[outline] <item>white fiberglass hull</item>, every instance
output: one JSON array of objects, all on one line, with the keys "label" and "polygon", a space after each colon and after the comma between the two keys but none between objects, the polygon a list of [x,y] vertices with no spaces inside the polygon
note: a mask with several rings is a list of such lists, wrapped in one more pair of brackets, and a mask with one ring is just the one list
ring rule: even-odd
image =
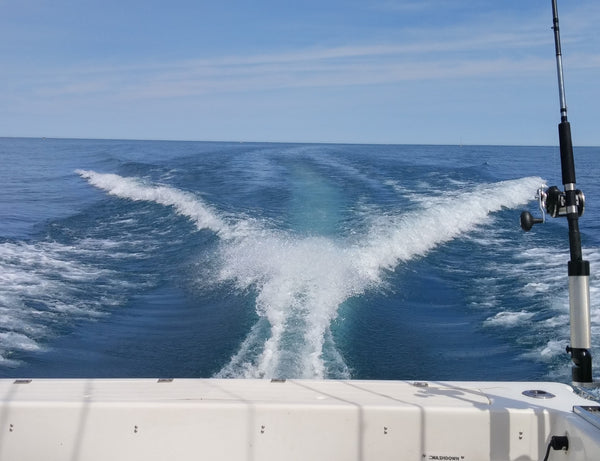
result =
[{"label": "white fiberglass hull", "polygon": [[[362,460],[543,460],[551,436],[568,436],[569,450],[551,451],[549,460],[600,460],[600,428],[574,411],[574,407],[594,404],[574,394],[570,386],[555,383],[354,381],[177,379],[173,380],[141,379],[36,379],[32,380],[0,380],[0,460],[166,460]],[[534,397],[523,395],[526,390],[538,391]]]}]

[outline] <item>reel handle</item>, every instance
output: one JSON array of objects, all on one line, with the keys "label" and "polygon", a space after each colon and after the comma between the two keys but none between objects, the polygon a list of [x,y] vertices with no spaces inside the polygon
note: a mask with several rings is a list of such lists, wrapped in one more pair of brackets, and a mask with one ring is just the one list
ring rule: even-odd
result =
[{"label": "reel handle", "polygon": [[544,223],[544,219],[542,218],[534,218],[530,212],[528,211],[523,211],[520,216],[520,222],[521,228],[525,231],[530,231],[534,224],[537,224]]}]

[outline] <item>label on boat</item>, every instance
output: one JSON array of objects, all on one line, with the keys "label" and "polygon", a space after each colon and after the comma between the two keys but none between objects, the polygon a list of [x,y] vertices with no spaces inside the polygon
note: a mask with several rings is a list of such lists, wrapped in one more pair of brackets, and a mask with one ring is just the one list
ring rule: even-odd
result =
[{"label": "label on boat", "polygon": [[429,460],[436,461],[460,461],[465,459],[465,457],[464,456],[444,455],[431,455],[427,456],[428,461]]}]

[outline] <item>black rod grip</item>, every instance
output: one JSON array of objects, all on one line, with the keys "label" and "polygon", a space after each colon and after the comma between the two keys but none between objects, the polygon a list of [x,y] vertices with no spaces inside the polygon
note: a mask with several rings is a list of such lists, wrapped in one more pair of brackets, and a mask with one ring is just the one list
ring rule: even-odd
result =
[{"label": "black rod grip", "polygon": [[576,184],[573,150],[570,125],[569,121],[563,121],[558,125],[559,133],[560,151],[561,157],[562,179],[563,184]]}]

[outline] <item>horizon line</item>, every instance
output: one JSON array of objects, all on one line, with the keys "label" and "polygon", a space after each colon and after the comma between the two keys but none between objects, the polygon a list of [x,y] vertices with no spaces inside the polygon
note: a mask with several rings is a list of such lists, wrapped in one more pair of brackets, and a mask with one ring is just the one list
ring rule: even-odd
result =
[{"label": "horizon line", "polygon": [[[185,142],[208,143],[249,144],[310,144],[321,145],[325,144],[334,145],[373,145],[392,146],[396,145],[401,146],[440,146],[473,147],[559,147],[558,140],[556,144],[498,144],[492,143],[488,144],[484,143],[433,143],[411,142],[363,142],[341,141],[273,141],[239,140],[179,139],[156,139],[122,138],[84,137],[42,136],[6,136],[0,135],[0,139],[52,140],[105,141],[155,142]],[[600,146],[590,145],[575,145],[572,147],[591,148],[600,148]]]}]

